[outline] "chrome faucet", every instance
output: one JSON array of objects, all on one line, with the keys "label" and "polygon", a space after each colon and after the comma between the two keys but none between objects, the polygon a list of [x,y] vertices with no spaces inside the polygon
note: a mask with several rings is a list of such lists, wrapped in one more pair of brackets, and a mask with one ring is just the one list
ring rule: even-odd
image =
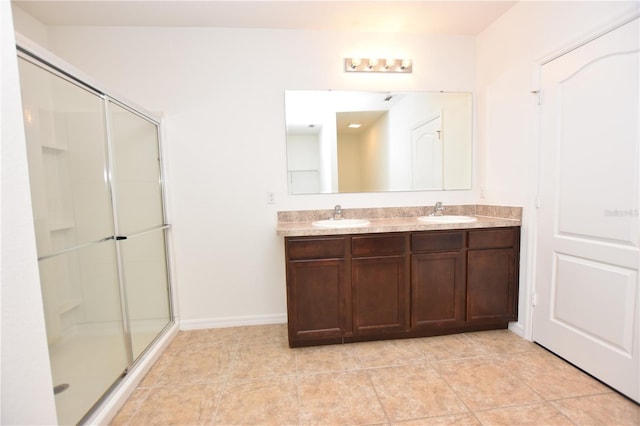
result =
[{"label": "chrome faucet", "polygon": [[444,207],[442,202],[438,201],[440,202],[436,202],[433,211],[430,215],[433,216],[442,216],[444,211]]},{"label": "chrome faucet", "polygon": [[342,218],[342,210],[341,205],[336,205],[334,208],[333,220],[341,220]]}]

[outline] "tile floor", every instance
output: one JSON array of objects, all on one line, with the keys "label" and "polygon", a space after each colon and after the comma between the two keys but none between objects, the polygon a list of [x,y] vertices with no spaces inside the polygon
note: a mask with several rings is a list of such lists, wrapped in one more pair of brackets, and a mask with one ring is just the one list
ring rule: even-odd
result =
[{"label": "tile floor", "polygon": [[288,349],[286,324],[181,332],[150,371],[113,421],[112,425],[336,425],[347,424],[370,425],[635,425],[640,425],[640,406],[623,397],[540,347],[506,330],[471,333],[437,337]]}]

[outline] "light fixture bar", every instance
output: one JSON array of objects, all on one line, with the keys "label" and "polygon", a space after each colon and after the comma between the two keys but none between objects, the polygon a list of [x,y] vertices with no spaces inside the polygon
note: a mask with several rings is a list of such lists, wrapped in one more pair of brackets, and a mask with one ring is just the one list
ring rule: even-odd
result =
[{"label": "light fixture bar", "polygon": [[412,60],[408,59],[386,59],[370,58],[366,59],[360,58],[345,58],[344,62],[345,66],[345,72],[368,72],[391,73],[412,73]]}]

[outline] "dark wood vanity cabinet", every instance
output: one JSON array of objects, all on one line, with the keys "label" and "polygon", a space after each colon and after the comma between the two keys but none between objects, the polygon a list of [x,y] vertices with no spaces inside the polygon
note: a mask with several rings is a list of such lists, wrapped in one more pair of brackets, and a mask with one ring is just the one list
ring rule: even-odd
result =
[{"label": "dark wood vanity cabinet", "polygon": [[414,337],[507,327],[509,321],[517,320],[520,227],[461,230],[431,231],[313,237],[286,237],[288,323],[290,347],[390,338]]},{"label": "dark wood vanity cabinet", "polygon": [[468,232],[467,273],[467,316],[467,321],[472,324],[489,324],[500,322],[517,321],[518,295],[518,276],[520,235],[519,228],[498,228],[492,229],[473,230]]},{"label": "dark wood vanity cabinet", "polygon": [[466,232],[462,231],[448,232],[431,231],[412,234],[411,275],[411,327],[415,330],[437,327],[445,327],[458,326],[465,323],[465,279],[466,261],[465,252]]},{"label": "dark wood vanity cabinet", "polygon": [[353,331],[354,335],[373,335],[392,332],[403,332],[407,330],[409,325],[409,266],[407,254],[408,234],[374,235],[370,234],[362,236],[352,236],[351,241],[351,275]]},{"label": "dark wood vanity cabinet", "polygon": [[322,237],[320,238],[286,238],[285,245],[287,264],[287,301],[288,307],[289,341],[309,344],[322,343],[341,343],[344,335],[351,330],[350,293],[351,293],[347,259],[346,258],[348,237]]}]

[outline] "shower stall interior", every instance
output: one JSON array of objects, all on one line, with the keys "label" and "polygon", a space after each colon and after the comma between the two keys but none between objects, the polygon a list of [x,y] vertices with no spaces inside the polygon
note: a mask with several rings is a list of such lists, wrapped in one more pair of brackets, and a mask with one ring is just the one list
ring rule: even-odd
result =
[{"label": "shower stall interior", "polygon": [[82,423],[96,406],[135,365],[147,348],[173,323],[166,238],[169,226],[165,219],[158,119],[141,112],[80,81],[63,70],[43,61],[24,49],[19,48],[19,65],[31,190],[43,302],[58,421],[61,425]]}]

